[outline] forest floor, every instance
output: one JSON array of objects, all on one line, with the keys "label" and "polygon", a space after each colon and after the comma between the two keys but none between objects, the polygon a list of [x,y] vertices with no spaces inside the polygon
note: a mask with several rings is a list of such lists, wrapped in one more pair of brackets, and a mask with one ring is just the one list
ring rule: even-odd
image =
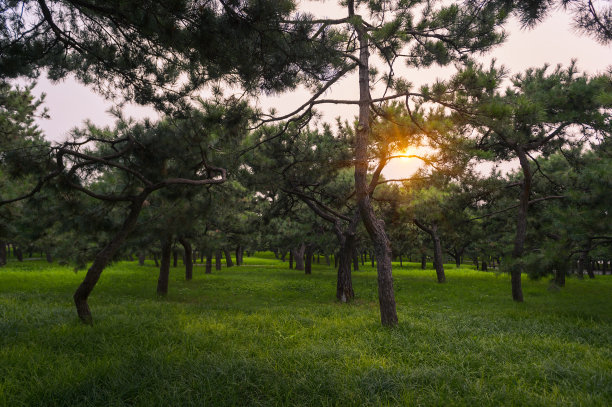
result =
[{"label": "forest floor", "polygon": [[393,329],[383,328],[379,321],[375,270],[367,266],[353,273],[356,298],[350,305],[335,301],[335,272],[332,267],[314,264],[312,276],[292,269],[269,256],[245,258],[246,267],[224,268],[206,276],[202,267],[195,267],[193,281],[186,282],[183,268],[172,268],[169,295],[158,299],[155,293],[158,272],[150,260],[142,267],[133,262],[120,262],[105,271],[90,300],[95,326],[84,326],[77,320],[71,297],[85,273],[42,261],[12,262],[0,269],[0,406],[245,406],[249,405],[356,406],[364,405],[567,406],[612,406],[612,276],[598,276],[594,280],[569,278],[564,289],[552,290],[547,279],[533,281],[524,276],[525,303],[512,302],[508,275],[447,266],[447,284],[436,284],[434,270],[420,270],[414,262],[393,270],[400,325]]}]

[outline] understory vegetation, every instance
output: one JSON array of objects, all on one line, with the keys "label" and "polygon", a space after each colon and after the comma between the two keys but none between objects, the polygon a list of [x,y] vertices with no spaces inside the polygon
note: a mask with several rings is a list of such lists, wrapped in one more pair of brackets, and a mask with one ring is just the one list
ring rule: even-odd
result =
[{"label": "understory vegetation", "polygon": [[158,270],[150,259],[141,267],[135,262],[119,262],[110,267],[100,281],[90,303],[97,318],[93,327],[80,323],[74,311],[71,294],[82,279],[82,272],[74,273],[71,268],[36,260],[10,261],[0,274],[0,406],[173,405],[177,406],[274,405],[565,405],[604,406],[612,403],[612,276],[598,276],[595,280],[570,277],[562,291],[546,279],[532,280],[523,275],[523,287],[530,300],[519,304],[507,296],[508,274],[477,271],[468,266],[445,265],[448,284],[437,284],[433,267],[421,271],[419,263],[394,263],[394,283],[400,324],[392,330],[378,324],[376,271],[366,264],[352,274],[356,300],[345,305],[335,300],[336,269],[322,264],[313,264],[312,276],[292,269],[266,252],[245,258],[244,265],[206,274],[200,262],[194,268],[194,280],[186,281],[181,267],[171,269],[168,296],[156,297],[155,290]]}]

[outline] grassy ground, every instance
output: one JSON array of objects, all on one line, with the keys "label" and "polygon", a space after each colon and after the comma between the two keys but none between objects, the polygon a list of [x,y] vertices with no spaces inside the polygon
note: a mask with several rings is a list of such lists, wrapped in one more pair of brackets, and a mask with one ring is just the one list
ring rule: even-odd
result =
[{"label": "grassy ground", "polygon": [[548,282],[524,280],[525,304],[511,302],[509,279],[504,275],[448,267],[446,285],[436,284],[434,270],[418,271],[415,263],[394,271],[400,326],[391,330],[379,325],[375,272],[368,268],[353,274],[357,299],[348,306],[335,302],[334,270],[316,265],[310,277],[269,258],[247,258],[247,265],[205,275],[198,264],[193,282],[185,282],[183,269],[172,269],[169,297],[159,300],[155,295],[157,269],[151,264],[120,263],[105,271],[90,300],[95,325],[91,327],[79,324],[70,297],[85,273],[37,261],[13,262],[0,270],[0,406],[167,405],[171,406],[280,405],[435,405],[598,406],[612,405],[612,276],[599,276],[594,280],[568,279],[567,287],[559,291],[548,290]]}]

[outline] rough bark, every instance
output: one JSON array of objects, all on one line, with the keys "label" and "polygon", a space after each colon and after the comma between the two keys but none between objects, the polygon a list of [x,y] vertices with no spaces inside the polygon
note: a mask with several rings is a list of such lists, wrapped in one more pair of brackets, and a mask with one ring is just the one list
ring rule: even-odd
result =
[{"label": "rough bark", "polygon": [[353,270],[355,271],[359,271],[359,259],[358,254],[356,249],[354,249],[353,252],[353,258],[352,256],[353,264]]},{"label": "rough bark", "polygon": [[[365,227],[373,243],[377,261],[378,294],[382,326],[395,326],[398,322],[393,285],[391,254],[391,245],[384,228],[384,223],[376,217],[370,199],[370,189],[367,178],[369,160],[368,147],[370,136],[370,92],[369,69],[369,45],[368,36],[363,23],[359,20],[354,23],[360,50],[358,74],[359,86],[359,117],[354,146],[355,162],[355,188],[358,207]],[[349,15],[353,18],[354,12],[354,6],[352,1],[348,3]]]},{"label": "rough bark", "polygon": [[161,247],[161,262],[159,275],[158,279],[157,290],[157,294],[161,296],[166,296],[168,292],[169,276],[170,266],[172,251],[172,240],[171,236],[167,236],[166,238],[162,240]]},{"label": "rough bark", "polygon": [[180,238],[179,241],[183,247],[185,253],[184,257],[185,269],[185,278],[187,281],[192,280],[193,276],[193,258],[192,247],[190,243],[184,238]]},{"label": "rough bark", "polygon": [[135,226],[145,198],[141,199],[135,200],[131,203],[129,213],[119,231],[115,234],[111,240],[96,256],[84,279],[75,292],[73,296],[78,315],[82,322],[88,324],[92,324],[93,322],[90,309],[87,302],[88,298],[100,277],[102,272],[106,266],[111,260],[126,238]]}]

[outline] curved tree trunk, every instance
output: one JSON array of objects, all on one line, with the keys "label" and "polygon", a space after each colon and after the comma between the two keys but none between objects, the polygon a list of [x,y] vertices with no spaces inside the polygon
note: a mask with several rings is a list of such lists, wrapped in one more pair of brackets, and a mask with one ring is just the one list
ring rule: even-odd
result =
[{"label": "curved tree trunk", "polygon": [[184,249],[185,278],[187,281],[192,280],[193,276],[193,256],[191,244],[184,238],[180,238],[179,241]]},{"label": "curved tree trunk", "polygon": [[90,309],[87,302],[88,298],[100,277],[102,272],[106,266],[112,259],[114,255],[121,246],[129,234],[135,226],[145,197],[140,198],[142,199],[134,200],[130,206],[130,211],[119,231],[115,234],[111,240],[96,256],[84,279],[75,292],[73,296],[78,315],[82,322],[91,325],[93,322]]},{"label": "curved tree trunk", "polygon": [[172,251],[172,240],[171,236],[167,236],[161,243],[161,263],[159,277],[158,276],[157,293],[158,295],[163,296],[167,295],[168,291],[169,277],[170,266]]},{"label": "curved tree trunk", "polygon": [[[367,176],[369,160],[368,153],[368,146],[370,138],[370,93],[369,70],[369,45],[368,36],[361,21],[357,21],[354,25],[356,30],[360,49],[358,74],[359,86],[359,120],[354,144],[355,164],[355,188],[358,207],[365,227],[373,243],[377,261],[378,293],[382,326],[395,326],[398,322],[393,284],[390,242],[385,231],[383,222],[376,218],[370,199],[370,187],[367,180]],[[354,14],[353,2],[349,2],[349,15]]]},{"label": "curved tree trunk", "polygon": [[[437,226],[435,223],[430,226],[432,227],[427,227],[422,223],[416,219],[413,219],[413,223],[422,230],[428,234],[429,234],[432,239],[434,248],[434,259],[433,261],[438,283],[445,283],[445,274],[443,265],[442,250],[441,244],[439,236],[437,232]],[[423,265],[423,259],[422,262]]]}]

